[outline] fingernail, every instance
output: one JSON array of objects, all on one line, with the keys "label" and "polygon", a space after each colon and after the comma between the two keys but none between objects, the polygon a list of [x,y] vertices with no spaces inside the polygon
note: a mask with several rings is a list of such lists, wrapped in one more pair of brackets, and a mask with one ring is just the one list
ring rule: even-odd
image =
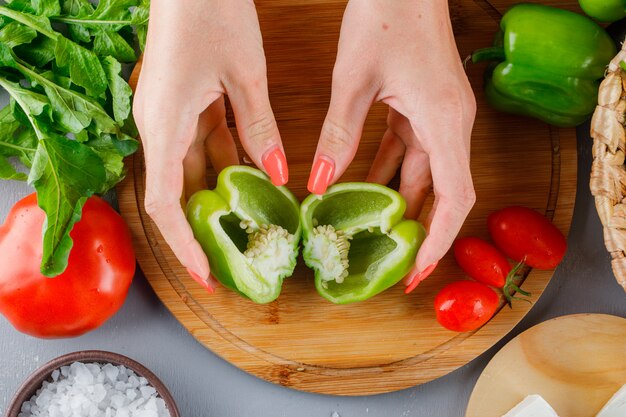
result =
[{"label": "fingernail", "polygon": [[288,182],[288,170],[286,158],[283,152],[279,146],[276,146],[269,150],[263,155],[262,160],[263,165],[273,184],[277,186],[282,186]]},{"label": "fingernail", "polygon": [[325,193],[332,179],[335,168],[335,163],[331,158],[324,156],[319,156],[316,160],[312,168],[307,188],[308,188],[309,192],[320,195]]},{"label": "fingernail", "polygon": [[191,270],[192,269],[187,268],[187,271],[192,278],[193,279],[197,282],[211,294],[214,292],[214,288],[211,285],[208,279],[203,279],[197,274]]},{"label": "fingernail", "polygon": [[438,261],[430,265],[410,279],[407,284],[407,288],[405,290],[405,294],[409,294],[424,280],[435,270],[438,264]]}]

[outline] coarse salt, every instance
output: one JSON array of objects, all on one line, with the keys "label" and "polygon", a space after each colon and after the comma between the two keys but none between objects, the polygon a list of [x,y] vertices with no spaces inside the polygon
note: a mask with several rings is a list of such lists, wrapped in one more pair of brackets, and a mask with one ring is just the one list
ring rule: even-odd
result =
[{"label": "coarse salt", "polygon": [[144,377],[139,377],[131,370],[123,366],[116,366],[109,363],[105,364],[76,362],[52,372],[51,381],[44,382],[42,386],[30,400],[23,403],[19,417],[171,417],[164,401]]}]

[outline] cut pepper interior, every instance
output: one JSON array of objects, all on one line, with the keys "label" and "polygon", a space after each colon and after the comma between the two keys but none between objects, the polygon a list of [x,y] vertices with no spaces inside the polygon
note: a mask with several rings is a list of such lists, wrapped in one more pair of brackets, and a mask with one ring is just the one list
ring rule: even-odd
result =
[{"label": "cut pepper interior", "polygon": [[187,206],[187,217],[192,227],[195,236],[202,246],[208,257],[213,275],[227,287],[239,292],[256,302],[263,303],[273,301],[279,294],[284,278],[291,276],[295,267],[301,231],[299,217],[299,205],[294,196],[284,187],[275,187],[261,171],[245,166],[228,167],[220,173],[215,191],[204,190],[193,195]]},{"label": "cut pepper interior", "polygon": [[315,270],[316,288],[321,295],[334,303],[347,303],[364,300],[383,291],[398,282],[411,268],[419,247],[425,236],[425,231],[416,221],[402,219],[406,205],[400,194],[384,186],[366,183],[346,183],[332,186],[323,196],[311,195],[304,200],[301,208],[304,242],[303,256],[307,265]]}]

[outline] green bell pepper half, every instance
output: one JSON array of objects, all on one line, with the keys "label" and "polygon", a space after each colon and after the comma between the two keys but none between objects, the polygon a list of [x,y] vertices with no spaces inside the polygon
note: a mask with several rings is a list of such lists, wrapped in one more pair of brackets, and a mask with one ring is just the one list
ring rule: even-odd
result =
[{"label": "green bell pepper half", "polygon": [[579,3],[584,12],[589,16],[602,22],[614,22],[626,17],[626,0],[579,0]]},{"label": "green bell pepper half", "polygon": [[493,47],[477,50],[472,55],[473,62],[496,61],[494,65],[489,66],[485,74],[485,93],[487,100],[494,108],[507,112],[533,117],[559,127],[573,127],[585,121],[593,112],[597,103],[597,92],[606,67],[616,53],[615,45],[604,29],[587,17],[565,10],[537,4],[518,4],[509,9],[503,17],[500,24],[501,30],[496,36]]},{"label": "green bell pepper half", "polygon": [[186,215],[196,238],[209,258],[212,274],[225,286],[247,297],[257,303],[269,303],[279,296],[284,278],[291,276],[295,267],[301,233],[298,201],[287,188],[274,186],[265,174],[256,169],[244,166],[231,166],[220,172],[215,190],[202,190],[192,195],[187,204]]},{"label": "green bell pepper half", "polygon": [[330,187],[324,195],[310,195],[302,202],[300,214],[303,231],[303,255],[306,265],[315,270],[315,286],[320,295],[334,303],[343,304],[366,300],[396,284],[412,269],[418,249],[426,235],[424,228],[416,221],[403,219],[406,203],[399,193],[381,185],[366,183],[342,183]]}]

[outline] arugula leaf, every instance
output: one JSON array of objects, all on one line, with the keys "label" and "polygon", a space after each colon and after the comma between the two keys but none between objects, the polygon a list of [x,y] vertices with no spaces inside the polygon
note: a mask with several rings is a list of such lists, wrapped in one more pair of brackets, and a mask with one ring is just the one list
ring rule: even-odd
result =
[{"label": "arugula leaf", "polygon": [[48,16],[55,16],[61,14],[61,9],[60,4],[58,0],[32,0],[32,4],[36,14]]},{"label": "arugula leaf", "polygon": [[[18,105],[28,121],[33,127],[37,131],[39,125],[34,120],[41,119],[44,123],[48,123],[51,119],[51,115],[50,103],[46,96],[29,90],[22,87],[18,84],[12,82],[7,79],[0,76],[0,84],[11,96],[13,100],[12,103]],[[15,110],[14,115],[19,122],[19,116],[15,116]]]},{"label": "arugula leaf", "polygon": [[92,4],[87,0],[61,0],[61,7],[63,14],[74,16],[90,14],[92,13],[94,9]]},{"label": "arugula leaf", "polygon": [[60,36],[57,39],[55,52],[56,58],[56,63],[61,67],[68,67],[70,77],[73,83],[84,88],[88,95],[99,97],[107,90],[107,81],[102,67],[95,53],[75,43],[64,37]]},{"label": "arugula leaf", "polygon": [[[132,34],[134,30],[143,49],[149,14],[149,0],[100,0],[92,4],[90,0],[4,0],[0,5],[0,84],[10,95],[9,105],[0,110],[0,179],[27,179],[37,191],[39,206],[47,213],[44,227],[42,273],[50,277],[61,273],[66,267],[72,244],[69,234],[73,226],[80,218],[84,201],[95,193],[104,193],[121,181],[125,174],[123,158],[137,150],[137,130],[131,115],[131,89],[121,75],[122,63],[136,61]],[[27,177],[18,166],[18,162],[30,170]]]},{"label": "arugula leaf", "polygon": [[119,151],[118,140],[114,139],[111,135],[104,134],[86,142],[86,144],[97,154],[98,154],[104,163],[104,167],[106,172],[106,181],[103,185],[103,189],[107,190],[122,180],[125,174],[123,159],[125,155]]},{"label": "arugula leaf", "polygon": [[18,172],[15,167],[11,163],[11,162],[4,157],[0,156],[0,179],[5,180],[11,180],[24,181],[27,179],[27,175],[21,172]]},{"label": "arugula leaf", "polygon": [[35,13],[35,11],[30,0],[5,0],[5,2],[9,8],[10,8],[17,11],[21,11],[29,13]]},{"label": "arugula leaf", "polygon": [[10,48],[23,44],[31,43],[37,36],[37,32],[29,27],[20,24],[16,22],[10,22],[0,30],[0,42]]},{"label": "arugula leaf", "polygon": [[37,147],[37,138],[32,129],[25,128],[16,120],[10,107],[8,106],[0,110],[0,155],[7,157],[17,157],[24,166],[30,168],[35,151]]},{"label": "arugula leaf", "polygon": [[16,54],[27,62],[38,67],[44,67],[55,59],[55,50],[56,42],[48,37],[42,36],[38,36],[37,38],[27,45],[20,45],[13,49]]},{"label": "arugula leaf", "polygon": [[122,62],[135,62],[137,58],[134,50],[119,33],[112,31],[108,31],[101,28],[94,29],[95,35],[93,45],[94,52],[99,56],[111,56]]},{"label": "arugula leaf", "polygon": [[141,3],[133,10],[132,15],[132,19],[133,25],[135,25],[141,51],[144,51],[146,42],[147,35],[147,31],[149,16],[149,10],[150,4],[149,0],[141,0]]},{"label": "arugula leaf", "polygon": [[44,240],[41,273],[46,276],[55,276],[63,272],[67,266],[67,262],[73,242],[69,234],[74,224],[80,219],[83,206],[87,198],[102,189],[102,184],[106,179],[105,169],[99,156],[88,146],[52,133],[39,141],[39,146],[32,165],[29,181],[36,189],[38,197],[38,204],[46,214],[46,221],[44,225]]},{"label": "arugula leaf", "polygon": [[46,16],[36,15],[28,13],[22,13],[4,6],[0,6],[0,14],[33,29],[42,34],[54,40],[62,36],[53,30],[50,21]]},{"label": "arugula leaf", "polygon": [[115,119],[118,123],[123,123],[129,116],[131,108],[131,99],[132,91],[130,87],[123,78],[119,75],[121,71],[121,64],[114,58],[110,56],[102,59],[102,64],[106,74],[112,97],[112,106]]},{"label": "arugula leaf", "polygon": [[19,180],[23,181],[27,179],[26,174],[17,171],[16,169],[6,157],[17,157],[26,167],[30,167],[31,162],[37,146],[37,141],[36,137],[23,129],[20,124],[14,117],[10,107],[7,106],[0,111],[0,179],[6,179]]}]

